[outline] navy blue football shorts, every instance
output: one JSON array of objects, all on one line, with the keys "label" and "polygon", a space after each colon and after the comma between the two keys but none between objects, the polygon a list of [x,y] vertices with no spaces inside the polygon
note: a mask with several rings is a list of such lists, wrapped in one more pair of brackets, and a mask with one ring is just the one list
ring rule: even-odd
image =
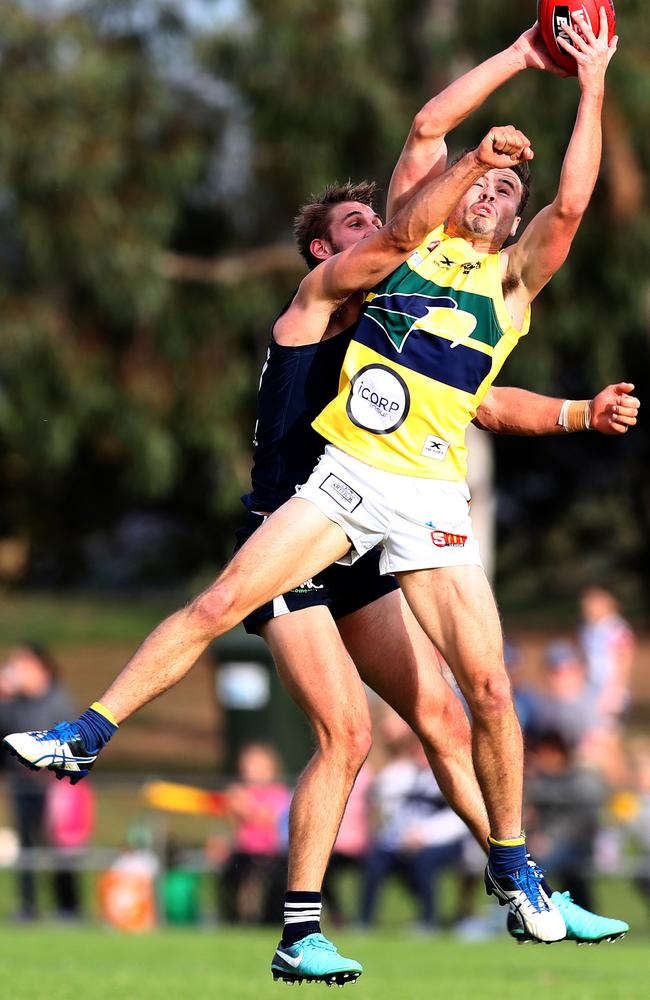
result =
[{"label": "navy blue football shorts", "polygon": [[[388,575],[381,576],[379,570],[379,549],[373,549],[350,566],[334,564],[301,585],[263,605],[244,619],[244,627],[249,634],[258,634],[261,627],[270,620],[309,607],[322,606],[327,607],[335,620],[344,617],[372,603],[378,599],[398,589],[399,585],[395,577]],[[236,531],[236,552],[264,521],[263,515],[249,512],[242,527]]]}]

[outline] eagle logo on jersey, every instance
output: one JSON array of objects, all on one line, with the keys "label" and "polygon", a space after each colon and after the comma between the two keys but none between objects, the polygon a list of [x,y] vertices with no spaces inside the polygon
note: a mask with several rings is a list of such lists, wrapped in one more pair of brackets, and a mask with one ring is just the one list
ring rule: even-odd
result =
[{"label": "eagle logo on jersey", "polygon": [[366,303],[365,318],[374,322],[380,326],[397,352],[401,353],[410,334],[416,329],[451,340],[451,349],[469,340],[477,325],[477,320],[474,315],[458,308],[458,303],[450,296],[435,296],[419,293],[404,294],[394,293],[377,294]]}]

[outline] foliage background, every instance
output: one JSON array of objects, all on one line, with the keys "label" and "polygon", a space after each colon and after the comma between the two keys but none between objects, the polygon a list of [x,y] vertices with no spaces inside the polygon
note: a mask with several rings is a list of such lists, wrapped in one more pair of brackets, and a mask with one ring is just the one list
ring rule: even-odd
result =
[{"label": "foliage background", "polygon": [[[4,0],[0,64],[0,575],[13,585],[129,587],[182,580],[211,570],[228,555],[240,495],[247,487],[255,391],[271,320],[299,279],[302,270],[291,248],[291,220],[301,200],[335,178],[375,177],[385,188],[415,110],[454,76],[515,38],[534,18],[534,2],[507,5],[491,0],[202,0],[33,1]],[[617,3],[621,45],[609,72],[605,152],[598,190],[567,264],[535,305],[533,331],[509,363],[500,381],[562,396],[585,397],[606,383],[629,377],[643,398],[650,371],[648,350],[650,225],[646,179],[650,155],[650,24],[642,0]],[[586,435],[535,442],[507,438],[497,443],[500,540],[497,584],[503,604],[522,607],[562,600],[590,577],[614,580],[627,601],[643,612],[650,568],[649,438],[642,424],[622,441]],[[533,211],[552,198],[577,102],[577,83],[531,72],[506,85],[451,140],[459,148],[475,141],[494,122],[513,121],[531,134],[536,152]]]}]

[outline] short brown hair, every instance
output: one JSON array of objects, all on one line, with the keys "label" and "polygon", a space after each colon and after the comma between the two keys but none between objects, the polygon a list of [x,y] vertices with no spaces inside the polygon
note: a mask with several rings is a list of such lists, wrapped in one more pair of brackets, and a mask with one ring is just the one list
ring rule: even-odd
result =
[{"label": "short brown hair", "polygon": [[[531,183],[531,173],[529,161],[522,161],[506,168],[511,170],[519,177],[522,187],[522,191],[519,203],[517,209],[517,215],[522,216],[525,210],[530,195]],[[473,147],[468,147],[456,154],[450,162],[450,166],[456,163],[468,153],[473,151]]]},{"label": "short brown hair", "polygon": [[309,201],[302,206],[294,221],[294,234],[299,251],[310,269],[321,262],[311,254],[310,246],[313,239],[328,238],[330,210],[335,205],[345,202],[357,202],[374,208],[374,200],[377,188],[375,182],[363,181],[355,184],[348,180],[342,184],[334,184],[327,186],[319,195],[312,195]]}]

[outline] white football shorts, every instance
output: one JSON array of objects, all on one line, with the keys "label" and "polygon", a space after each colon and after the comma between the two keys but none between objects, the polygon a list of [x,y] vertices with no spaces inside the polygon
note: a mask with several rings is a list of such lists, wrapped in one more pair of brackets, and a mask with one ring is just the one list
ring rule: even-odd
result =
[{"label": "white football shorts", "polygon": [[295,497],[307,500],[317,506],[327,518],[340,525],[352,543],[351,551],[338,562],[349,565],[376,546],[381,546],[380,573],[386,574],[412,570],[453,566],[482,566],[478,543],[474,535],[469,514],[470,494],[466,483],[411,477],[384,471],[368,465],[329,444],[308,481],[296,489]]}]

